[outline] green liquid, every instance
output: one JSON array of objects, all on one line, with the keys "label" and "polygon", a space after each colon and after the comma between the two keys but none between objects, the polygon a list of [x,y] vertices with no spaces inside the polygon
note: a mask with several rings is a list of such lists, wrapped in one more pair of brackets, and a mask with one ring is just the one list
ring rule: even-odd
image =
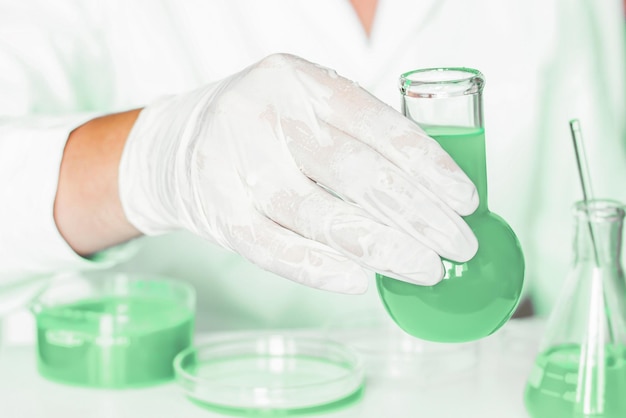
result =
[{"label": "green liquid", "polygon": [[342,399],[330,403],[317,406],[288,409],[266,408],[268,409],[240,408],[224,406],[207,403],[197,399],[189,397],[190,401],[200,407],[212,412],[220,414],[240,417],[257,418],[296,417],[314,417],[329,414],[333,414],[337,411],[351,407],[358,403],[363,396],[365,386],[361,386],[352,394]]},{"label": "green liquid", "polygon": [[[235,391],[228,392],[228,396],[213,394],[217,401],[212,402],[205,396],[198,399],[194,398],[192,393],[187,394],[194,403],[212,411],[227,415],[262,417],[316,415],[335,411],[353,404],[362,397],[363,385],[348,391],[343,397],[335,392],[329,392],[327,388],[328,382],[333,382],[333,377],[341,379],[351,370],[352,365],[304,355],[281,356],[241,355],[235,354],[231,357],[219,357],[212,361],[204,358],[200,364],[193,364],[197,359],[190,359],[190,364],[182,364],[186,370],[199,378],[210,379],[211,383],[220,387],[247,388],[239,393]],[[231,406],[244,399],[250,401],[250,388],[263,388],[272,395],[261,393],[258,397],[258,407],[243,407]],[[304,407],[300,406],[294,407],[293,402],[297,400],[301,404],[312,404],[312,399],[320,403]],[[290,396],[276,395],[281,389]],[[335,390],[346,390],[345,386],[340,388],[335,384]],[[307,395],[306,388],[314,393]]]},{"label": "green liquid", "polygon": [[[171,379],[174,375],[172,362],[176,354],[191,345],[193,333],[193,313],[187,308],[170,299],[113,296],[99,299],[87,300],[44,310],[37,315],[38,343],[38,368],[40,373],[47,378],[65,383],[88,386],[116,388],[151,385]],[[111,314],[98,320],[93,317],[99,314]]]},{"label": "green liquid", "polygon": [[607,347],[602,371],[592,365],[582,369],[592,381],[593,392],[583,393],[578,393],[580,347],[575,345],[564,345],[555,347],[538,356],[525,391],[525,402],[526,408],[532,418],[555,418],[559,417],[576,418],[622,418],[626,416],[626,347]]},{"label": "green liquid", "polygon": [[480,205],[476,212],[464,218],[479,240],[479,250],[473,259],[461,264],[444,259],[445,274],[444,280],[435,286],[419,286],[377,275],[377,284],[380,297],[389,314],[400,327],[408,333],[418,338],[440,342],[463,342],[475,340],[489,335],[501,327],[512,315],[519,301],[523,285],[524,261],[520,245],[513,231],[503,219],[487,209],[487,187],[484,131],[476,129],[470,131],[458,128],[441,127],[426,129],[428,133],[438,141],[476,185],[480,196]]}]

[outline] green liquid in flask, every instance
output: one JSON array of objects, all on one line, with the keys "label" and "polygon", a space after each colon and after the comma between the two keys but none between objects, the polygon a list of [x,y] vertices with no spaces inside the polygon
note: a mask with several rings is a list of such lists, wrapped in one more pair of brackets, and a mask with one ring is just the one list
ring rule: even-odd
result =
[{"label": "green liquid in flask", "polygon": [[389,314],[400,327],[408,333],[418,338],[440,342],[463,342],[475,340],[489,335],[501,327],[512,315],[520,299],[523,284],[524,260],[520,245],[513,231],[503,219],[487,209],[487,186],[484,130],[480,128],[425,127],[428,134],[437,140],[444,149],[448,152],[474,183],[480,196],[480,205],[473,214],[464,218],[477,237],[479,248],[477,253],[469,262],[459,263],[444,259],[445,275],[441,282],[433,286],[420,286],[377,275],[377,284],[380,297]]},{"label": "green liquid in flask", "polygon": [[38,349],[38,367],[41,374],[49,379],[70,384],[99,387],[117,388],[150,385],[174,378],[173,361],[176,354],[191,345],[193,333],[193,314],[190,309],[172,300],[160,298],[108,296],[45,309],[37,315]]},{"label": "green liquid in flask", "polygon": [[584,383],[579,381],[580,345],[564,345],[555,347],[538,356],[525,391],[525,403],[527,410],[532,418],[626,418],[626,347],[608,347],[605,353],[605,362],[602,373],[598,373],[593,366],[585,372],[587,376],[602,376],[602,380],[593,382],[594,391],[588,391],[582,396],[577,395],[577,386]]}]

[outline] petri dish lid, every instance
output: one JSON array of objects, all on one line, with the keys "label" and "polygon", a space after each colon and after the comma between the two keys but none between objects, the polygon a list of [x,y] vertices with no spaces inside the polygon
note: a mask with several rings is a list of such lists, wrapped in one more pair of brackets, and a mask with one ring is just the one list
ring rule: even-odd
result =
[{"label": "petri dish lid", "polygon": [[355,350],[335,341],[319,338],[280,334],[238,336],[219,336],[204,340],[203,345],[188,348],[177,355],[174,364],[177,380],[188,397],[193,401],[211,409],[226,410],[295,410],[338,407],[359,398],[363,384],[364,376],[362,362]]}]

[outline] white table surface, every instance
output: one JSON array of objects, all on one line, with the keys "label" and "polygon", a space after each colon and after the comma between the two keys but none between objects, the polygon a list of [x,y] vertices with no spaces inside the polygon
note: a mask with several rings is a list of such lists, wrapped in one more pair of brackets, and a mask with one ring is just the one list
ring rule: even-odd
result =
[{"label": "white table surface", "polygon": [[[368,370],[364,395],[359,401],[343,409],[324,414],[306,415],[333,418],[402,418],[417,417],[440,418],[527,418],[522,399],[523,389],[537,350],[543,327],[542,321],[533,319],[511,321],[496,334],[475,344],[476,355],[474,366],[466,367],[463,372],[449,372],[435,360],[424,358],[422,363],[405,368],[408,372],[403,376],[393,376],[391,372],[376,370],[372,365]],[[78,388],[66,386],[45,380],[36,371],[35,348],[31,346],[13,347],[0,347],[0,417],[5,418],[92,418],[112,418],[169,417],[208,418],[225,416],[196,406],[185,398],[175,383],[167,384],[151,388],[116,391]],[[202,340],[202,334],[196,340]]]}]

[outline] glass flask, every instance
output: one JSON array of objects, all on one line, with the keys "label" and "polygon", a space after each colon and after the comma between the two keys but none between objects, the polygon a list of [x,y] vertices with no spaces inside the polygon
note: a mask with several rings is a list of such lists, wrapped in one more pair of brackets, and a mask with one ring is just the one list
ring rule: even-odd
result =
[{"label": "glass flask", "polygon": [[624,217],[623,207],[617,202],[605,200],[591,200],[587,202],[578,202],[574,207],[575,228],[573,265],[566,278],[558,301],[549,319],[540,353],[530,374],[524,396],[526,408],[532,418],[570,417],[575,418],[609,418],[626,417],[626,292],[623,272],[620,261],[622,228]]},{"label": "glass flask", "polygon": [[419,286],[377,274],[377,285],[380,297],[389,314],[402,329],[418,338],[439,342],[466,342],[488,336],[502,326],[512,315],[519,301],[523,285],[524,259],[517,237],[506,222],[488,209],[485,143],[482,106],[483,75],[476,70],[464,68],[439,68],[413,71],[403,74],[400,79],[403,114],[417,123],[447,151],[477,187],[480,203],[476,211],[464,219],[476,235],[479,245],[478,253],[469,261],[460,263],[444,259],[445,275],[441,282],[433,286]]}]

